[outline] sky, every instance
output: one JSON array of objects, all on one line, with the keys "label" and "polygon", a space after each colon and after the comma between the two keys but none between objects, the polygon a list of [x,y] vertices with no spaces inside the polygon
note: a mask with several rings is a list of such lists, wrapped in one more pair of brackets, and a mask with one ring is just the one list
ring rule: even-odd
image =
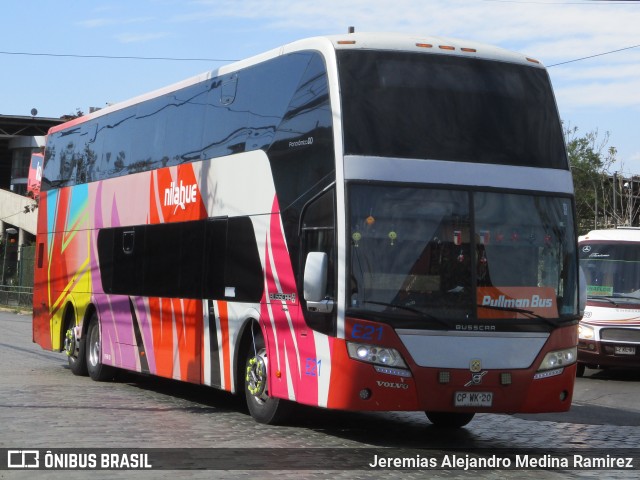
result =
[{"label": "sky", "polygon": [[627,175],[640,175],[640,1],[563,0],[322,0],[310,1],[276,0],[23,0],[3,3],[0,18],[0,114],[28,116],[34,107],[42,117],[57,117],[122,101],[305,37],[346,33],[350,25],[360,32],[395,32],[450,37],[487,43],[526,54],[547,65],[554,89],[561,119],[580,136],[596,131],[599,145],[617,148],[617,161],[611,170]]}]

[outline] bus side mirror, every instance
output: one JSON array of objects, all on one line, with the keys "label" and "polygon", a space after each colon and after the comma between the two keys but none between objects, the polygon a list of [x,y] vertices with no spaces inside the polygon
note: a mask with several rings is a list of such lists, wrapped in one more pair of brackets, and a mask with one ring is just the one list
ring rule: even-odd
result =
[{"label": "bus side mirror", "polygon": [[587,286],[586,277],[584,273],[583,269],[580,265],[579,270],[579,315],[582,317],[584,314],[586,308],[587,294]]},{"label": "bus side mirror", "polygon": [[333,309],[334,301],[326,297],[328,264],[328,255],[324,252],[309,252],[307,256],[305,264],[303,285],[304,293],[303,291],[304,298],[307,303],[307,309],[312,312],[325,313],[330,313]]}]

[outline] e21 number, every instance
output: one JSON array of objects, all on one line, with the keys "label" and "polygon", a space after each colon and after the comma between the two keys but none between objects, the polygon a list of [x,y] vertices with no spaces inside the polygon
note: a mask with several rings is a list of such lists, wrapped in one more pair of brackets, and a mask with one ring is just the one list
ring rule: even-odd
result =
[{"label": "e21 number", "polygon": [[354,324],[351,333],[351,338],[368,341],[378,341],[382,340],[383,332],[382,326],[377,326],[358,324]]}]

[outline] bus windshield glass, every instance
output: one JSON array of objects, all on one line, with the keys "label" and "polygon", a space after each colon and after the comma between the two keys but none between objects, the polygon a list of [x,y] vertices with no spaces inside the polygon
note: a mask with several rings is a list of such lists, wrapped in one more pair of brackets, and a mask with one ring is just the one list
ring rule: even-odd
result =
[{"label": "bus windshield glass", "polygon": [[349,313],[391,323],[397,326],[406,325],[418,328],[437,321],[449,325],[452,321],[513,320],[539,322],[543,318],[547,323],[576,319],[576,266],[571,204],[568,198],[536,195],[376,185],[351,184],[349,188],[350,282]]},{"label": "bus windshield glass", "polygon": [[338,57],[344,128],[344,154],[353,155],[439,160],[568,169],[562,131],[548,75],[544,69],[532,66],[446,55],[385,51],[344,50],[338,52]]},{"label": "bus windshield glass", "polygon": [[587,281],[587,294],[590,299],[601,299],[622,298],[640,302],[640,243],[606,243],[580,243],[580,263]]}]

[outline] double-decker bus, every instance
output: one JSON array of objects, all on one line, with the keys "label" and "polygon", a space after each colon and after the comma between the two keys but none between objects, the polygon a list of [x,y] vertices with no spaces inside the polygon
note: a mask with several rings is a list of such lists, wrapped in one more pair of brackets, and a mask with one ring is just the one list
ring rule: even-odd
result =
[{"label": "double-decker bus", "polygon": [[39,208],[33,338],[42,348],[66,352],[72,372],[103,381],[122,369],[202,384],[245,395],[250,413],[260,422],[273,423],[285,420],[293,402],[332,409],[359,411],[424,411],[436,426],[465,426],[477,412],[549,412],[569,409],[576,370],[577,323],[580,317],[573,188],[562,131],[547,71],[538,61],[491,46],[433,37],[355,33],[299,41],[52,128],[48,135]]},{"label": "double-decker bus", "polygon": [[594,230],[579,238],[580,263],[586,277],[587,301],[584,316],[579,326],[578,360],[577,371],[578,376],[583,376],[586,367],[597,368],[619,367],[636,368],[640,365],[640,229],[631,227],[620,227],[615,229]]},{"label": "double-decker bus", "polygon": [[41,179],[42,173],[42,169],[44,157],[42,153],[35,153],[31,155],[31,158],[28,176],[27,189],[27,195],[36,200],[40,199],[39,198]]}]

